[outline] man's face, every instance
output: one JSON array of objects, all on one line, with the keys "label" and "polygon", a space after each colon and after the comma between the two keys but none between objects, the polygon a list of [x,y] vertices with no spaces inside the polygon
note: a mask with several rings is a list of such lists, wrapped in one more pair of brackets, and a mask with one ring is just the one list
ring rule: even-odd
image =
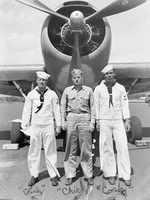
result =
[{"label": "man's face", "polygon": [[46,88],[47,82],[47,80],[42,78],[39,78],[38,76],[36,83],[37,81],[37,86],[40,88]]},{"label": "man's face", "polygon": [[113,69],[105,73],[104,78],[105,76],[105,81],[108,82],[113,82],[115,78],[115,74],[116,75]]},{"label": "man's face", "polygon": [[82,74],[77,74],[79,75],[74,75],[72,78],[73,83],[75,86],[79,86],[83,84],[83,79]]}]

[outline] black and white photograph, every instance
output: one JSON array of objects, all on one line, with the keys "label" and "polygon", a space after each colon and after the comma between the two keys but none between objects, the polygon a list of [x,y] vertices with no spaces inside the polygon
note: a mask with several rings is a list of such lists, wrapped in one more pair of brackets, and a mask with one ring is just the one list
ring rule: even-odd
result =
[{"label": "black and white photograph", "polygon": [[54,0],[0,0],[0,7],[0,200],[115,200],[150,200],[150,73],[150,0]]}]

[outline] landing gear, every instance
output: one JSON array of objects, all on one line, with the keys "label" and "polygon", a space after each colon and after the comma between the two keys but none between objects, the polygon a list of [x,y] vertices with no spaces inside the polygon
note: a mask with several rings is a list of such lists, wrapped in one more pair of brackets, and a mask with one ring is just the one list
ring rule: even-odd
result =
[{"label": "landing gear", "polygon": [[132,143],[130,144],[135,144],[135,140],[142,140],[142,127],[141,122],[139,118],[135,116],[132,116],[131,119],[131,130],[128,132],[127,133],[128,142]]}]

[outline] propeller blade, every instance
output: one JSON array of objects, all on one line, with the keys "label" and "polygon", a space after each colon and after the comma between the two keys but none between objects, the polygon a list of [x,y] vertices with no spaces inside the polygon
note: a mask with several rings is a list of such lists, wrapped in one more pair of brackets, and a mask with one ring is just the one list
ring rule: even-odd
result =
[{"label": "propeller blade", "polygon": [[79,46],[79,33],[77,32],[75,32],[73,36],[74,38],[73,51],[72,58],[69,71],[68,84],[68,86],[72,84],[71,76],[71,72],[74,68],[77,69],[81,69],[81,60]]},{"label": "propeller blade", "polygon": [[96,12],[90,16],[89,16],[85,19],[86,23],[88,23],[92,20],[98,17],[99,18],[100,18],[113,15],[116,14],[126,11],[127,11],[140,5],[146,2],[146,0],[118,0],[114,2],[107,6],[103,9],[97,12]]},{"label": "propeller blade", "polygon": [[60,14],[56,12],[55,12],[39,1],[37,0],[14,0],[16,1],[23,4],[36,9],[52,15],[60,18],[66,20],[64,21],[68,21],[70,19],[68,18],[67,17]]}]

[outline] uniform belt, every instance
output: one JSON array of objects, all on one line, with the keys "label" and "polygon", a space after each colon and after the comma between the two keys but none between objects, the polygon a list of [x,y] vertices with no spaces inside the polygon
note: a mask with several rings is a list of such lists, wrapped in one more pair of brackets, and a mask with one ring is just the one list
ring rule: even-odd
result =
[{"label": "uniform belt", "polygon": [[82,114],[87,114],[89,113],[85,111],[75,110],[74,111],[70,111],[67,113],[71,113]]}]

